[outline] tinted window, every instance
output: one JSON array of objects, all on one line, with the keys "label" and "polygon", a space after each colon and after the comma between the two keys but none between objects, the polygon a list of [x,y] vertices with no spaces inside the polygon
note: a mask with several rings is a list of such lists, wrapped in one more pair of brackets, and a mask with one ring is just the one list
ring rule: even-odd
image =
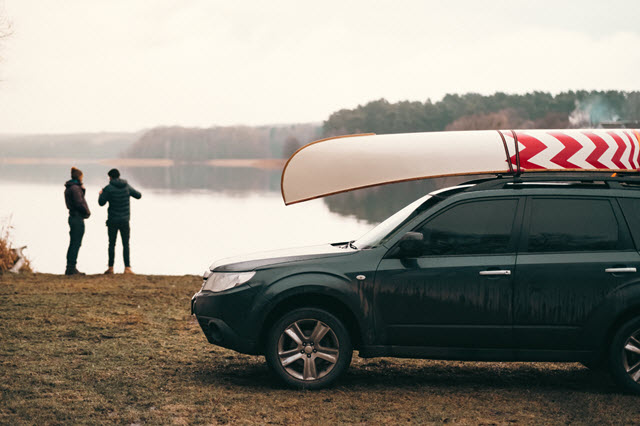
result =
[{"label": "tinted window", "polygon": [[618,224],[612,206],[608,200],[562,199],[532,199],[528,248],[530,252],[587,251],[613,250],[619,248],[619,233]]},{"label": "tinted window", "polygon": [[423,256],[439,255],[482,254],[505,253],[510,251],[510,243],[515,214],[518,201],[514,198],[504,200],[489,200],[465,203],[457,205],[424,224],[417,231],[423,233]]}]

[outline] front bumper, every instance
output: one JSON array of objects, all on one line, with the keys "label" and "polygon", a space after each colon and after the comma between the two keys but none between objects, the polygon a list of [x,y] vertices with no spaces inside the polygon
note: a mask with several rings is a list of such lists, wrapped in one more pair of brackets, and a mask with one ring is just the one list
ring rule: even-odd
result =
[{"label": "front bumper", "polygon": [[223,321],[219,319],[201,316],[196,316],[199,324],[203,331],[209,343],[219,346],[237,351],[241,353],[250,354],[259,354],[256,341],[247,339],[240,336]]},{"label": "front bumper", "polygon": [[202,291],[195,294],[191,301],[191,313],[196,315],[197,320],[209,343],[247,354],[259,354],[259,325],[251,319],[250,310],[256,290],[246,287],[218,293]]}]

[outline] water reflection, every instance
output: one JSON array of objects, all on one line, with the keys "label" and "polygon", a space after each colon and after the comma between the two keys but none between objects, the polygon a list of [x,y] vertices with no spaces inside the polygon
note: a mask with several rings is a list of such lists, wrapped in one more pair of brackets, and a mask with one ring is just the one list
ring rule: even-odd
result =
[{"label": "water reflection", "polygon": [[[138,185],[143,197],[131,203],[131,262],[135,272],[149,274],[199,274],[216,259],[258,251],[311,245],[355,239],[367,232],[370,227],[368,223],[333,213],[319,200],[286,207],[278,193],[248,194],[242,197],[199,191],[154,191]],[[60,273],[64,271],[66,249],[69,241],[67,218],[68,214],[64,202],[62,185],[58,183],[20,183],[0,181],[0,226],[8,216],[14,229],[12,240],[16,246],[28,245],[26,253],[35,269],[40,272]],[[106,269],[108,240],[106,226],[107,208],[98,206],[98,192],[101,186],[86,183],[86,199],[92,214],[85,222],[86,229],[78,259],[78,269],[91,274],[101,273]],[[116,243],[116,272],[122,272],[121,244]]]},{"label": "water reflection", "polygon": [[280,182],[281,170],[253,168],[247,167],[221,167],[202,165],[182,165],[170,167],[145,167],[123,168],[123,172],[130,176],[143,186],[149,188],[179,191],[190,190],[206,190],[221,193],[236,194],[274,192],[280,192]]},{"label": "water reflection", "polygon": [[[194,164],[187,164],[168,167],[119,167],[123,177],[128,180],[134,187],[180,193],[185,193],[195,190],[235,196],[248,196],[258,194],[268,194],[275,195],[280,193],[281,170],[246,167],[222,167]],[[467,177],[447,177],[393,184],[334,195],[323,199],[330,211],[346,217],[351,217],[373,224],[380,222],[398,210],[426,193],[442,188],[459,184],[470,179]],[[114,166],[94,161],[76,163],[62,164],[34,164],[30,165],[0,164],[0,180],[7,182],[46,183],[59,182],[61,186],[69,177],[69,170],[72,164],[83,170],[86,185],[104,186],[108,182],[107,171]]]},{"label": "water reflection", "polygon": [[460,184],[472,178],[466,177],[446,177],[392,184],[353,191],[335,195],[323,199],[328,206],[330,211],[346,216],[352,216],[370,223],[377,223],[382,221],[405,206],[424,195],[435,190]]},{"label": "water reflection", "polygon": [[83,171],[85,183],[96,184],[104,183],[105,186],[108,182],[107,171],[113,167],[97,162],[86,163],[80,162],[70,162],[66,164],[6,164],[0,162],[0,181],[5,182],[28,183],[46,183],[59,182],[61,186],[70,178],[70,170],[72,166],[79,168]]},{"label": "water reflection", "polygon": [[[143,199],[132,202],[131,235],[132,264],[137,272],[155,274],[198,273],[215,259],[255,251],[357,239],[379,222],[415,199],[435,189],[460,183],[468,178],[444,178],[396,184],[360,190],[285,207],[280,194],[280,169],[215,167],[202,165],[185,165],[173,167],[119,167],[123,177],[143,193]],[[107,172],[113,165],[91,161],[84,163],[75,161],[70,163],[16,165],[0,163],[0,225],[9,216],[15,231],[15,245],[28,245],[27,254],[37,271],[60,273],[64,270],[64,258],[68,241],[67,211],[64,204],[63,183],[68,180],[71,164],[81,168],[85,174],[86,197],[93,215],[85,223],[86,231],[79,257],[79,266],[84,272],[101,273],[106,266],[107,238],[105,224],[107,209],[97,204],[98,192],[108,181]],[[116,270],[120,265],[121,257],[116,256]]]}]

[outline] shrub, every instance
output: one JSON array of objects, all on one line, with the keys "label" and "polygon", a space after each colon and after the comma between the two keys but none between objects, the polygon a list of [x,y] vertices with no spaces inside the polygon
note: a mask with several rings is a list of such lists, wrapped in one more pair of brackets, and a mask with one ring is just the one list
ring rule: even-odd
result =
[{"label": "shrub", "polygon": [[[10,240],[10,232],[12,228],[9,224],[1,227],[0,230],[0,274],[7,272],[13,267],[18,260],[18,255],[13,250]],[[25,258],[25,262],[20,269],[20,272],[32,272],[29,260]]]}]

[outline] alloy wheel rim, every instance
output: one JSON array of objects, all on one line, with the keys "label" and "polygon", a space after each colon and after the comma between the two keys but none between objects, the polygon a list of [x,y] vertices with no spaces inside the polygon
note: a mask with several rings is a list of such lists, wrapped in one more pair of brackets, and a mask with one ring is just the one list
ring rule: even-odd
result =
[{"label": "alloy wheel rim", "polygon": [[278,358],[281,365],[287,373],[298,380],[311,381],[320,379],[330,373],[336,365],[339,355],[339,342],[335,333],[327,324],[315,319],[302,319],[294,322],[285,328],[278,341]]},{"label": "alloy wheel rim", "polygon": [[623,363],[625,370],[631,379],[636,383],[640,383],[640,328],[633,333],[629,337],[624,344],[622,353]]}]

